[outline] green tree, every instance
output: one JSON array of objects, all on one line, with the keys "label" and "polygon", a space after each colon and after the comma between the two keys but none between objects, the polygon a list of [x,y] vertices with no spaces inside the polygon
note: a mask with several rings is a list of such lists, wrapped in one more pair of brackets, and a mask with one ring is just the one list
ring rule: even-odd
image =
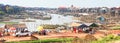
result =
[{"label": "green tree", "polygon": [[0,10],[1,11],[2,11],[1,7]]},{"label": "green tree", "polygon": [[12,6],[8,5],[6,5],[5,10],[6,8],[6,13],[11,14],[13,13],[13,9]]},{"label": "green tree", "polygon": [[0,15],[3,15],[6,14],[2,11],[0,11]]}]

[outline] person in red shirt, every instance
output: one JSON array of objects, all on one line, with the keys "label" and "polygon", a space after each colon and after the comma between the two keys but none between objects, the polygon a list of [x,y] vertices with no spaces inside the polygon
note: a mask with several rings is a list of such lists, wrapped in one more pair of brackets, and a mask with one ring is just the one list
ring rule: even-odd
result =
[{"label": "person in red shirt", "polygon": [[73,27],[73,32],[76,33],[76,27]]}]

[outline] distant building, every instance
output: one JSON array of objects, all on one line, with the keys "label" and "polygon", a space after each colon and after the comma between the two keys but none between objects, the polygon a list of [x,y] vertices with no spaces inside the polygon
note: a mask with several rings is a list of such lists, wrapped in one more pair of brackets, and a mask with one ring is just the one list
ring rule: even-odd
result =
[{"label": "distant building", "polygon": [[103,8],[100,8],[100,12],[101,14],[105,14],[109,12],[109,8],[105,7],[101,7]]}]

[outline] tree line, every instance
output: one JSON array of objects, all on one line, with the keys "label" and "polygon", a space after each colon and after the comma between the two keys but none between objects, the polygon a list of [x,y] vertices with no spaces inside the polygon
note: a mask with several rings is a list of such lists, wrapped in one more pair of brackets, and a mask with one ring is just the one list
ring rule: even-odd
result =
[{"label": "tree line", "polygon": [[23,11],[24,11],[24,7],[17,6],[13,6],[9,5],[0,4],[0,15],[11,14],[17,14]]}]

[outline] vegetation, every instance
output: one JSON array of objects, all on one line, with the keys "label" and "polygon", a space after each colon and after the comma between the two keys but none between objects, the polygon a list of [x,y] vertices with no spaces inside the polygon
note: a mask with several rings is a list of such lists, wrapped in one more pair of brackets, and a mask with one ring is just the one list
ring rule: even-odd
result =
[{"label": "vegetation", "polygon": [[120,26],[113,26],[115,27],[111,27],[111,29],[115,30],[119,30],[120,28]]},{"label": "vegetation", "polygon": [[15,24],[19,22],[0,22],[1,25],[1,23],[6,24]]},{"label": "vegetation", "polygon": [[5,42],[8,43],[56,43],[56,42],[60,43],[64,42],[62,43],[74,43],[72,42],[76,43],[75,42],[88,43],[106,43],[118,40],[120,40],[120,36],[109,35],[104,38],[100,39],[96,41],[97,40],[91,41],[93,40],[89,41],[85,39],[84,41],[84,39],[76,38],[58,38],[50,39],[38,40],[27,41],[23,41],[15,42],[17,41],[13,42]]},{"label": "vegetation", "polygon": [[102,39],[95,41],[91,42],[94,43],[107,43],[111,41],[113,41],[120,40],[120,36],[108,35],[108,36]]},{"label": "vegetation", "polygon": [[43,28],[48,29],[54,29],[61,26],[65,26],[63,25],[50,25],[46,24],[41,26],[43,26]]},{"label": "vegetation", "polygon": [[0,11],[0,15],[3,15],[6,14],[2,11]]},{"label": "vegetation", "polygon": [[39,40],[27,41],[14,42],[5,42],[8,43],[48,43],[53,42],[51,43],[58,42],[64,42],[69,43],[74,39],[72,38],[57,38],[55,39],[49,39]]},{"label": "vegetation", "polygon": [[19,13],[24,10],[22,7],[14,6],[8,5],[0,4],[0,14],[15,14]]}]

